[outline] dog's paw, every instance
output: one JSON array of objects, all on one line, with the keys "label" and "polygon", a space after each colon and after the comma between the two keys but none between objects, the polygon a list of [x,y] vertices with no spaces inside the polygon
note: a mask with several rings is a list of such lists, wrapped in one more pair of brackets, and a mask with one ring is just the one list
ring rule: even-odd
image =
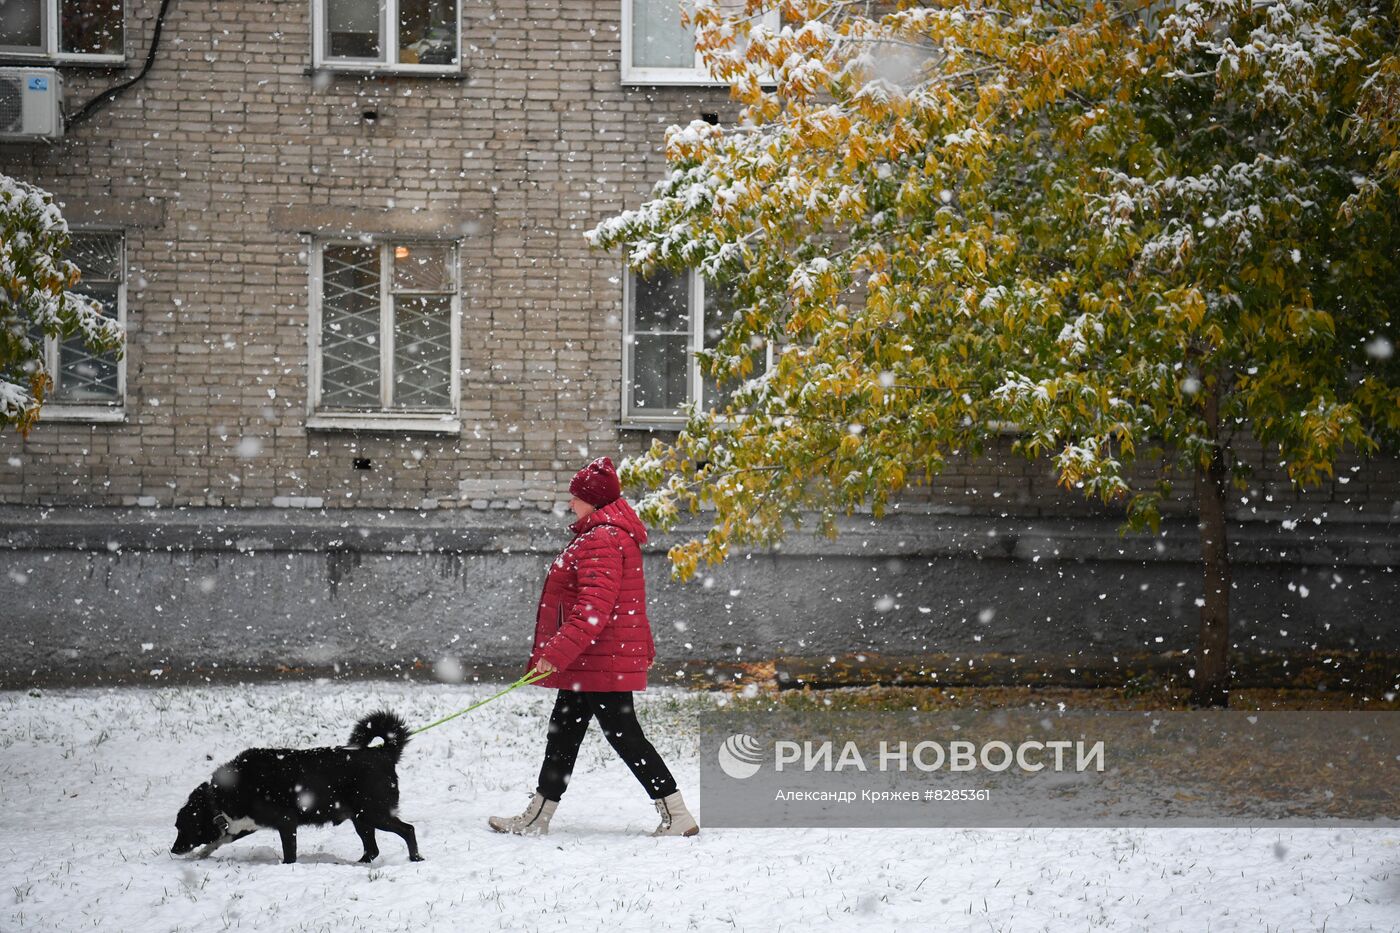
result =
[{"label": "dog's paw", "polygon": [[424,857],[420,854],[414,854],[409,857],[410,862],[421,862],[425,861]]},{"label": "dog's paw", "polygon": [[378,855],[365,854],[357,861],[362,864],[368,864],[373,862]]}]

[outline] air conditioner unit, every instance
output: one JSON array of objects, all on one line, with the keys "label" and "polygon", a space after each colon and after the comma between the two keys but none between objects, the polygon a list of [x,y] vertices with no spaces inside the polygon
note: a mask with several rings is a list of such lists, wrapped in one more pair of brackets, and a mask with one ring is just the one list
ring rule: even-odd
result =
[{"label": "air conditioner unit", "polygon": [[0,68],[0,141],[61,137],[63,133],[62,96],[62,78],[56,70],[49,68],[12,68]]}]

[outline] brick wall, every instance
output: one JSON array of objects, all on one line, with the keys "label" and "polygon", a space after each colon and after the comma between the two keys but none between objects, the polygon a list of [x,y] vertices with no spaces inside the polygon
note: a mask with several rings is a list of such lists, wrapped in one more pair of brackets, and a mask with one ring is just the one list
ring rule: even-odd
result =
[{"label": "brick wall", "polygon": [[[118,223],[127,230],[129,334],[126,423],[109,425],[41,423],[26,440],[0,436],[0,503],[198,506],[548,508],[584,457],[641,450],[649,436],[619,429],[622,284],[619,258],[590,250],[580,235],[600,219],[641,202],[664,166],[660,148],[664,127],[714,112],[727,121],[738,111],[723,88],[624,88],[620,81],[619,2],[463,0],[463,73],[459,79],[310,75],[309,2],[183,0],[172,7],[159,57],[146,80],[55,145],[0,145],[0,170],[53,190],[74,223]],[[347,229],[357,224],[383,232],[462,231],[462,434],[457,437],[307,430],[308,229]],[[1033,514],[1093,512],[1096,507],[1056,488],[1050,466],[1012,459],[1002,438],[981,458],[954,464],[928,488],[904,497],[909,505]],[[1383,519],[1400,496],[1396,464],[1389,460],[1343,471],[1349,482],[1310,495],[1311,507]],[[64,70],[72,102],[134,74],[146,52],[157,2],[128,0],[128,71]],[[1266,469],[1246,509],[1288,507],[1296,494]]]}]

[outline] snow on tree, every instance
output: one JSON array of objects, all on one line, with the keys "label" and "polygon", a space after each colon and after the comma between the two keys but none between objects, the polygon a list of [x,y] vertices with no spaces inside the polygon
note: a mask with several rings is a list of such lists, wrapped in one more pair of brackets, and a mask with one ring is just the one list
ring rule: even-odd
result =
[{"label": "snow on tree", "polygon": [[105,316],[97,302],[70,290],[79,280],[78,267],[62,257],[69,246],[69,229],[49,193],[0,173],[0,425],[15,425],[23,435],[35,423],[53,379],[45,368],[44,339],[80,337],[94,351],[120,351],[124,335],[119,322]]},{"label": "snow on tree", "polygon": [[[1125,508],[1128,529],[1153,528],[1175,482],[1191,483],[1201,518],[1205,596],[1194,678],[1198,702],[1224,703],[1228,686],[1227,486],[1247,473],[1231,446],[1245,431],[1269,446],[1298,485],[1321,482],[1344,450],[1394,449],[1400,430],[1400,386],[1389,317],[1400,298],[1400,148],[1397,144],[1397,8],[1344,0],[1206,0],[1048,5],[1030,0],[904,4],[877,16],[863,2],[786,1],[779,31],[762,24],[763,0],[727,17],[712,0],[700,0],[690,13],[703,59],[745,105],[736,126],[671,126],[665,139],[669,172],[642,206],[602,222],[587,234],[599,248],[625,247],[632,268],[691,267],[732,287],[736,311],[701,366],[713,377],[743,381],[723,411],[689,408],[684,432],[623,464],[623,481],[649,490],[640,503],[644,518],[669,528],[683,512],[713,507],[710,530],[669,553],[679,579],[725,558],[732,545],[771,545],[810,510],[833,535],[835,514],[867,503],[878,518],[897,489],[929,479],[958,453],[978,454],[998,429],[1013,423],[1019,453],[1053,459],[1063,485]],[[770,341],[779,351],[769,372],[755,371],[755,350]]]}]

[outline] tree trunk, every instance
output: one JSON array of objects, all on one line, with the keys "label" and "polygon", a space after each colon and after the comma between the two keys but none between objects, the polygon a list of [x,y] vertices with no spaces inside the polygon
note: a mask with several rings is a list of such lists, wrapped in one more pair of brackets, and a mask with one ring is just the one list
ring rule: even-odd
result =
[{"label": "tree trunk", "polygon": [[1230,681],[1229,654],[1229,609],[1230,575],[1226,521],[1226,502],[1228,470],[1225,447],[1220,441],[1218,413],[1219,381],[1206,398],[1206,422],[1215,446],[1208,466],[1196,468],[1196,485],[1202,558],[1204,600],[1201,609],[1199,639],[1191,701],[1194,706],[1227,707]]}]

